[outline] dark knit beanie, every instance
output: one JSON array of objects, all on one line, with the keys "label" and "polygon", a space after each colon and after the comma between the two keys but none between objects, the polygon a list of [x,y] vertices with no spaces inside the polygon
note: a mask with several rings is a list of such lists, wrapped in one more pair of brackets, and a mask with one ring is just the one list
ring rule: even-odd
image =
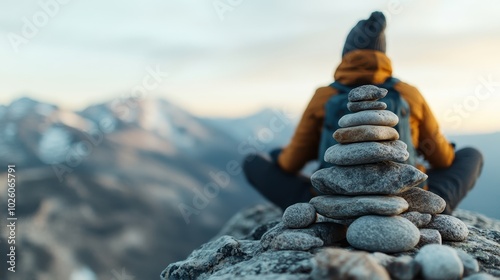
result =
[{"label": "dark knit beanie", "polygon": [[348,35],[342,52],[342,56],[351,51],[359,49],[368,49],[380,51],[385,53],[386,47],[385,35],[384,31],[386,27],[386,20],[384,14],[381,12],[377,11],[372,13],[368,19],[359,21],[353,28]]}]

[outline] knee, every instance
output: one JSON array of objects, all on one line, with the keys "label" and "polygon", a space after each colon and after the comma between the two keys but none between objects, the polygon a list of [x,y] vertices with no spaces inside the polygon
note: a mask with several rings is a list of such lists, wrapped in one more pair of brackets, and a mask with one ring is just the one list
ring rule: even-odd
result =
[{"label": "knee", "polygon": [[466,147],[459,150],[455,153],[455,157],[458,158],[462,158],[466,160],[471,164],[471,165],[476,166],[481,170],[484,162],[484,159],[482,154],[478,149],[471,147]]}]

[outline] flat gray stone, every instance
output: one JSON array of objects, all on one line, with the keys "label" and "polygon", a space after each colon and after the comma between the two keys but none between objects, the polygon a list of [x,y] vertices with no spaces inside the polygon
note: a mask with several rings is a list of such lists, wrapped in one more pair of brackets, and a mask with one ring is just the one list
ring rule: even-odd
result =
[{"label": "flat gray stone", "polygon": [[368,125],[387,126],[392,127],[396,125],[399,121],[398,116],[392,112],[387,110],[367,110],[349,114],[347,114],[341,117],[338,123],[341,128],[350,127],[362,125]]},{"label": "flat gray stone", "polygon": [[356,219],[335,219],[327,217],[324,216],[318,213],[317,212],[317,216],[316,223],[334,223],[344,225],[348,225],[352,224],[355,220]]},{"label": "flat gray stone", "polygon": [[430,222],[432,218],[431,214],[422,213],[414,211],[410,211],[412,212],[406,212],[400,215],[402,216],[402,217],[407,219],[419,228],[420,228],[426,225]]},{"label": "flat gray stone", "polygon": [[399,139],[399,135],[395,128],[385,126],[363,125],[358,126],[342,128],[338,129],[333,133],[333,137],[337,142],[342,144],[359,142],[380,141],[391,140],[395,140]]},{"label": "flat gray stone", "polygon": [[352,112],[357,112],[365,110],[384,110],[387,108],[387,104],[385,102],[377,101],[360,101],[356,102],[348,102],[347,105],[348,110]]},{"label": "flat gray stone", "polygon": [[421,268],[420,264],[413,260],[412,256],[399,256],[392,262],[387,265],[386,268],[390,275],[391,279],[400,280],[410,280],[415,279],[419,272],[420,272]]},{"label": "flat gray stone", "polygon": [[351,90],[348,95],[348,98],[350,102],[364,101],[371,101],[380,99],[386,96],[388,90],[372,85],[365,85],[358,87]]},{"label": "flat gray stone", "polygon": [[341,249],[331,248],[327,248],[320,251],[315,255],[313,263],[313,269],[311,275],[313,280],[334,279],[347,279],[360,280],[364,279],[381,280],[389,280],[390,278],[386,270],[365,252],[354,252]]},{"label": "flat gray stone", "polygon": [[421,213],[436,214],[443,212],[446,206],[446,201],[439,196],[431,192],[418,187],[414,187],[407,190],[398,195],[402,197],[407,200],[410,205],[408,211],[416,211]]},{"label": "flat gray stone", "polygon": [[456,249],[456,251],[464,267],[464,276],[467,276],[478,273],[480,269],[478,261],[475,258],[468,254],[464,251],[460,249]]},{"label": "flat gray stone", "polygon": [[334,166],[316,171],[311,177],[311,183],[320,193],[327,194],[357,195],[366,194],[396,194],[408,188],[416,185],[424,181],[428,176],[410,165],[387,161],[379,163],[351,166]]},{"label": "flat gray stone", "polygon": [[[283,223],[279,223],[263,234],[260,240],[260,243],[263,249],[266,250],[277,248],[275,239],[284,233],[288,233],[292,232],[297,233],[303,233],[308,235],[312,237],[318,238],[322,241],[324,246],[329,246],[337,244],[340,242],[345,240],[346,230],[346,226],[334,223],[316,223],[306,228],[296,229],[290,229],[286,227]],[[315,242],[310,242],[313,244]]]},{"label": "flat gray stone", "polygon": [[429,244],[437,244],[441,245],[442,243],[442,238],[439,232],[439,231],[432,229],[419,229],[420,233],[420,239],[418,245],[417,243],[417,247],[422,247]]},{"label": "flat gray stone", "polygon": [[286,250],[303,251],[307,251],[311,249],[323,246],[323,241],[317,237],[308,234],[303,232],[286,231],[276,236],[273,240],[272,240],[268,249],[275,250]]},{"label": "flat gray stone", "polygon": [[399,140],[393,141],[365,142],[346,144],[337,144],[329,147],[325,153],[324,158],[325,161],[338,165],[355,165],[360,164],[375,163],[383,161],[394,161],[403,163],[409,158],[409,154],[407,150],[407,145],[403,142]]},{"label": "flat gray stone", "polygon": [[390,216],[397,215],[405,211],[408,207],[408,203],[403,198],[396,196],[352,196],[330,195],[324,195],[312,198],[309,203],[313,205],[317,212],[326,217],[340,219],[349,219],[371,214],[376,215],[381,215]]},{"label": "flat gray stone", "polygon": [[468,237],[469,231],[466,225],[459,219],[455,217],[448,215],[435,215],[429,224],[426,225],[425,228],[435,229],[439,231],[441,235],[443,240],[448,241],[464,241]]},{"label": "flat gray stone", "polygon": [[304,228],[312,224],[316,219],[316,210],[311,204],[307,203],[297,203],[290,206],[285,210],[283,215],[282,220],[285,226],[289,228]]},{"label": "flat gray stone", "polygon": [[420,234],[418,228],[406,219],[397,216],[387,217],[383,216],[367,215],[359,218],[350,225],[347,231],[347,240],[350,245],[358,249],[370,251],[375,251],[387,253],[394,253],[408,251],[416,246],[420,238]]},{"label": "flat gray stone", "polygon": [[422,266],[422,275],[424,279],[432,280],[461,279],[463,272],[463,265],[455,250],[449,246],[433,244],[429,244],[421,248],[415,257],[415,260]]}]

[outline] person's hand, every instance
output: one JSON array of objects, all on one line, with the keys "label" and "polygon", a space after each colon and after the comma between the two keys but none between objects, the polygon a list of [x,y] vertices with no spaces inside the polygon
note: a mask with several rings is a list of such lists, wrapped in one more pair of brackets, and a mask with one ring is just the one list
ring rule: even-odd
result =
[{"label": "person's hand", "polygon": [[273,162],[277,164],[279,155],[280,155],[283,149],[281,148],[276,148],[274,149],[269,152],[269,156],[271,157],[272,162]]}]

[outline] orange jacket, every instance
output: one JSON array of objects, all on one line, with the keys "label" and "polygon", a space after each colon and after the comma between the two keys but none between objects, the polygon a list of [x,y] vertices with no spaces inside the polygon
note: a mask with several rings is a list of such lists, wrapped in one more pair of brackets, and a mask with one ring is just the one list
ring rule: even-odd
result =
[{"label": "orange jacket", "polygon": [[[442,168],[449,167],[454,159],[454,150],[452,146],[440,131],[438,124],[425,99],[416,88],[400,81],[394,87],[409,104],[410,108],[410,125],[414,147],[420,152],[433,168]],[[284,148],[278,159],[278,163],[283,170],[292,173],[299,172],[307,162],[318,159],[318,152],[325,110],[325,105],[329,98],[337,94],[337,90],[328,86],[318,88],[304,112],[290,143]],[[354,50],[344,56],[334,75],[335,80],[345,85],[354,86],[369,84],[381,84],[392,75],[392,68],[390,59],[382,52],[370,50]]]}]

